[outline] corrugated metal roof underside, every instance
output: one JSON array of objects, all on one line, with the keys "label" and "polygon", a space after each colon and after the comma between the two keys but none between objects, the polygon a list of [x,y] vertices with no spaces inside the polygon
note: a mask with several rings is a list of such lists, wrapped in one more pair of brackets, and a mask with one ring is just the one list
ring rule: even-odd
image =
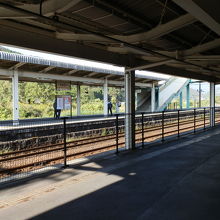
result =
[{"label": "corrugated metal roof underside", "polygon": [[[101,71],[103,69],[95,68],[88,68],[80,65],[70,64],[60,62],[52,61],[36,57],[27,56],[19,54],[15,54],[6,52],[0,52],[0,64],[1,68],[6,69],[12,69],[16,68],[22,71],[40,73],[71,76],[84,77],[103,79],[106,77],[110,80],[122,81],[124,74],[123,72],[107,70]],[[147,76],[136,74],[136,81],[147,83],[145,82],[159,81],[164,79],[162,78],[151,76]]]}]

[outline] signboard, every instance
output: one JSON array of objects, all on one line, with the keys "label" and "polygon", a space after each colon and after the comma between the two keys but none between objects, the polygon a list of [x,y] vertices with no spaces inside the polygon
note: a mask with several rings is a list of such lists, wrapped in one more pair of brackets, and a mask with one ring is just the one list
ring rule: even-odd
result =
[{"label": "signboard", "polygon": [[57,97],[57,110],[63,110],[63,98],[61,97]]},{"label": "signboard", "polygon": [[71,109],[71,104],[72,100],[71,96],[63,96],[64,108],[65,110],[70,109]]},{"label": "signboard", "polygon": [[56,90],[60,91],[64,91],[71,90],[71,83],[68,81],[56,81]]},{"label": "signboard", "polygon": [[70,110],[71,108],[72,101],[72,97],[69,95],[58,95],[57,98],[57,109],[60,110]]}]

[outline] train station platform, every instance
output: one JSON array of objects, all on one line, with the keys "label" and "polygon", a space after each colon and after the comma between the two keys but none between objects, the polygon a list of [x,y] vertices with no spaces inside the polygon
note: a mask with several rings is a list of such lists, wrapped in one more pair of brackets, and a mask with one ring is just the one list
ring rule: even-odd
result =
[{"label": "train station platform", "polygon": [[0,192],[0,219],[8,220],[31,219],[84,219],[103,219],[136,219],[159,220],[214,220],[220,219],[220,212],[219,208],[220,198],[220,149],[219,145],[220,137],[220,128],[216,127],[204,133],[202,132],[195,135],[189,135],[177,141],[169,142],[146,149],[138,150],[131,152],[125,152],[118,155],[109,154],[105,154],[101,157],[94,159],[77,161],[80,163],[70,166],[69,168],[52,173],[2,186]]},{"label": "train station platform", "polygon": [[[50,124],[55,124],[58,120],[63,121],[63,118],[65,117],[60,117],[59,119],[51,118],[43,118],[25,119],[20,119],[20,120],[16,122],[17,126],[17,127],[22,126],[36,125],[41,125],[42,123],[42,122]],[[99,114],[101,115],[89,115],[73,116],[71,117],[67,116],[66,118],[70,119],[68,120],[70,121],[74,123],[74,122],[76,123],[84,121],[88,121],[93,120],[91,121],[98,120],[105,118],[111,118],[115,117],[110,115],[107,116],[103,115]],[[0,126],[1,124],[2,128],[9,126],[12,126],[15,122],[12,120],[2,120],[4,121],[0,121]]]}]

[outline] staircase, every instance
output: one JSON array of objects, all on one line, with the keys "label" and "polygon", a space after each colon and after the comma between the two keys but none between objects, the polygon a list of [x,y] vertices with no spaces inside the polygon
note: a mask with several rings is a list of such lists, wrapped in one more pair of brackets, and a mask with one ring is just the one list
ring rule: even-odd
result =
[{"label": "staircase", "polygon": [[172,77],[164,84],[159,88],[159,99],[157,111],[163,111],[172,100],[174,98],[185,88],[190,81],[189,79]]}]

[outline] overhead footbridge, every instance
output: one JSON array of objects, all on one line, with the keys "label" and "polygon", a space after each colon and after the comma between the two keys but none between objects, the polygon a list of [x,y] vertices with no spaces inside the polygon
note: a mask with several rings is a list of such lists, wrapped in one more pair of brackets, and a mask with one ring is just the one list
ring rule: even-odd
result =
[{"label": "overhead footbridge", "polygon": [[172,100],[172,99],[176,97],[189,85],[190,81],[189,79],[172,77],[170,80],[169,80],[163,85],[159,88],[159,100],[157,110],[159,111],[163,111],[168,105]]},{"label": "overhead footbridge", "polygon": [[181,93],[189,86],[190,80],[190,79],[183,78],[171,77],[165,83],[158,87],[154,88],[154,90],[146,88],[146,89],[139,90],[139,93],[137,93],[137,111],[139,112],[143,112],[147,111],[149,112],[153,110],[156,111],[161,111],[165,110],[171,101],[178,96],[182,95]]}]

